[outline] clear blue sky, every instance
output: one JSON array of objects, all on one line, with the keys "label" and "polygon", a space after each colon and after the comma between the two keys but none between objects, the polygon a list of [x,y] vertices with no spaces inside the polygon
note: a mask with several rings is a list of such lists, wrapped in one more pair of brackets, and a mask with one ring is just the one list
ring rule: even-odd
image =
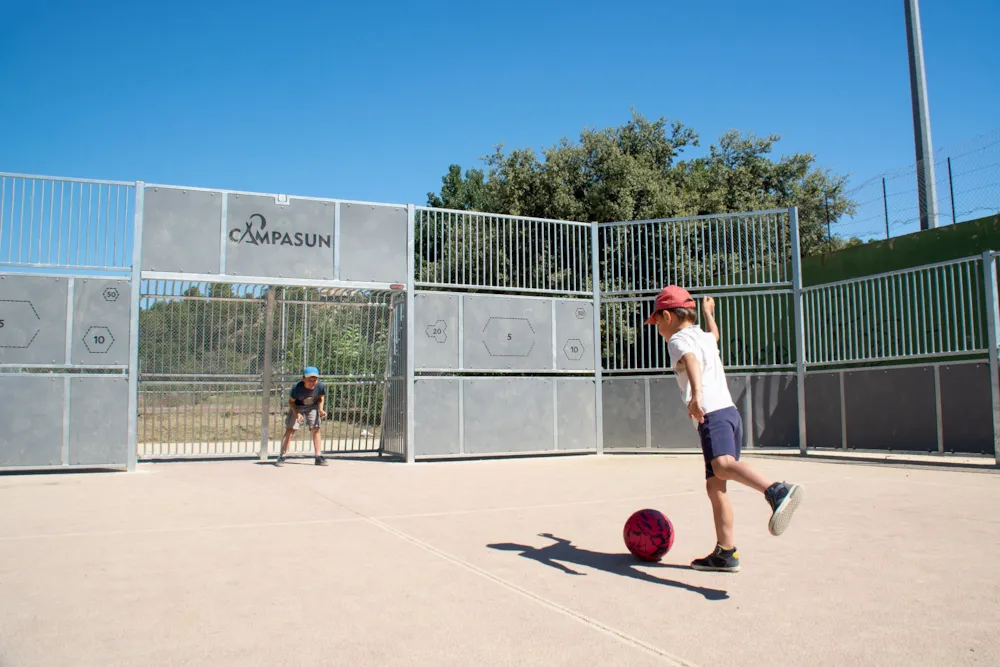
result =
[{"label": "clear blue sky", "polygon": [[[65,176],[116,179],[421,204],[453,161],[470,168],[497,143],[539,149],[587,126],[602,127],[627,122],[631,105],[650,118],[665,116],[693,126],[705,147],[727,128],[783,135],[781,151],[813,151],[820,164],[861,179],[914,161],[903,0],[847,0],[838,3],[782,2],[545,2],[214,2],[131,3],[113,0],[97,3],[0,0],[0,170]],[[1000,3],[977,0],[924,0],[921,9],[935,147],[959,143],[1000,126],[1000,51],[995,47],[1000,21]]]}]

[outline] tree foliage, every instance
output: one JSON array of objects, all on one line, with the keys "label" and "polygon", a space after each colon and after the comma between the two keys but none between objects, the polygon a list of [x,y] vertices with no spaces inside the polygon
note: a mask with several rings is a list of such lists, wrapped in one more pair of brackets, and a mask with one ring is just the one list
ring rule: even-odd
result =
[{"label": "tree foliage", "polygon": [[461,166],[453,163],[443,177],[440,193],[428,192],[428,205],[433,207],[589,222],[626,221],[751,211],[798,206],[802,253],[814,254],[860,243],[857,239],[845,240],[827,233],[827,218],[831,227],[843,217],[854,213],[856,203],[843,194],[846,177],[817,167],[814,155],[805,152],[774,158],[778,135],[758,136],[733,130],[724,133],[703,156],[683,160],[686,151],[701,144],[697,132],[681,123],[663,118],[651,121],[633,110],[632,119],[623,126],[583,130],[575,143],[565,138],[537,154],[530,148],[518,148],[506,153],[502,144],[484,158],[485,169],[469,168],[463,174]]}]

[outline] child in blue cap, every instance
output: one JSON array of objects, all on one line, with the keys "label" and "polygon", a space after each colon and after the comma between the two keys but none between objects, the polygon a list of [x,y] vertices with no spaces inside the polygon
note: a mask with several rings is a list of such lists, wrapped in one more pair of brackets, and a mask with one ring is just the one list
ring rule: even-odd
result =
[{"label": "child in blue cap", "polygon": [[322,420],[328,415],[324,409],[325,397],[325,386],[319,379],[318,368],[310,366],[305,369],[301,380],[294,385],[290,392],[289,409],[285,423],[285,430],[282,440],[281,451],[275,463],[276,466],[283,466],[292,434],[297,430],[304,421],[311,431],[315,454],[315,465],[326,466],[327,462],[321,454],[320,426]]}]

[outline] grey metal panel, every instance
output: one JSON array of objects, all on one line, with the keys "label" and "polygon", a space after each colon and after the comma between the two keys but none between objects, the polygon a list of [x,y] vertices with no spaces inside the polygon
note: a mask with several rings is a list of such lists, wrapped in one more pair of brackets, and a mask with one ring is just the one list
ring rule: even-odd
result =
[{"label": "grey metal panel", "polygon": [[919,451],[937,451],[936,405],[934,387],[934,374],[932,366],[909,368],[861,370],[845,373],[845,402],[849,447],[857,449],[889,449]]},{"label": "grey metal panel", "polygon": [[459,436],[459,380],[454,378],[419,378],[414,381],[415,419],[415,440],[416,456],[422,456],[460,453]]},{"label": "grey metal panel", "polygon": [[469,370],[506,369],[525,370],[551,370],[553,366],[551,301],[547,299],[470,294],[465,296],[464,309],[464,367]]},{"label": "grey metal panel", "polygon": [[623,379],[603,379],[602,395],[603,405],[604,449],[627,448],[646,448],[645,384],[643,379]]},{"label": "grey metal panel", "polygon": [[407,283],[407,238],[408,222],[407,211],[405,207],[352,203],[342,203],[340,227],[340,280],[398,283]]},{"label": "grey metal panel", "polygon": [[594,313],[592,301],[574,300],[555,300],[557,368],[561,370],[594,370],[594,330],[593,321]]},{"label": "grey metal panel", "polygon": [[653,448],[680,448],[687,447],[700,449],[700,443],[696,428],[689,416],[674,376],[649,379],[651,443]]},{"label": "grey metal panel", "polygon": [[74,285],[73,337],[70,361],[74,364],[127,365],[129,358],[130,299],[131,289],[128,281],[89,278],[85,279],[76,278]]},{"label": "grey metal panel", "polygon": [[145,189],[142,230],[143,236],[141,247],[143,270],[152,271],[217,274],[220,270],[220,230],[223,193],[154,187]]},{"label": "grey metal panel", "polygon": [[70,379],[69,465],[104,465],[125,466],[127,459],[127,429],[128,381],[126,377],[99,377],[77,376]]},{"label": "grey metal panel", "polygon": [[61,364],[65,362],[66,322],[68,279],[51,277],[6,275],[0,278],[0,364]]},{"label": "grey metal panel", "polygon": [[840,448],[843,442],[840,391],[840,373],[816,373],[806,375],[805,385],[807,433],[809,447]]},{"label": "grey metal panel", "polygon": [[333,245],[335,202],[329,202],[289,198],[287,204],[277,204],[274,196],[230,194],[228,198],[226,244],[226,273],[232,275],[272,276],[301,279],[334,279],[334,252]]},{"label": "grey metal panel", "polygon": [[594,378],[565,378],[557,380],[558,450],[596,450],[597,443],[596,434],[596,387]]},{"label": "grey metal panel", "polygon": [[451,294],[417,293],[413,296],[416,321],[415,351],[415,368],[459,369],[459,334],[458,307],[460,296]]},{"label": "grey metal panel", "polygon": [[940,368],[942,419],[945,451],[953,452],[994,454],[992,408],[989,367],[988,363],[945,365]]},{"label": "grey metal panel", "polygon": [[554,378],[526,377],[522,378],[486,377],[464,379],[464,410],[465,452],[479,454],[554,450],[554,409],[552,395]]},{"label": "grey metal panel", "polygon": [[[25,374],[17,376],[0,376],[0,423],[2,430],[0,441],[0,467],[43,466],[60,465],[63,437],[64,377]],[[120,406],[115,406],[125,416]]]},{"label": "grey metal panel", "polygon": [[753,398],[755,441],[757,447],[783,447],[788,446],[799,447],[798,400],[796,377],[789,375],[760,375],[752,377],[751,388]]}]

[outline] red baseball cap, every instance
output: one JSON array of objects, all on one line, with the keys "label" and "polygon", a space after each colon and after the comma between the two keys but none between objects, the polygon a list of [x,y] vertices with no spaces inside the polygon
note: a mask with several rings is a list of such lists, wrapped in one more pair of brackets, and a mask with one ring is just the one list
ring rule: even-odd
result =
[{"label": "red baseball cap", "polygon": [[646,324],[655,324],[655,316],[658,312],[669,309],[680,308],[696,308],[696,303],[694,299],[686,289],[676,285],[670,285],[663,288],[657,296],[653,310],[649,318],[647,319]]}]

